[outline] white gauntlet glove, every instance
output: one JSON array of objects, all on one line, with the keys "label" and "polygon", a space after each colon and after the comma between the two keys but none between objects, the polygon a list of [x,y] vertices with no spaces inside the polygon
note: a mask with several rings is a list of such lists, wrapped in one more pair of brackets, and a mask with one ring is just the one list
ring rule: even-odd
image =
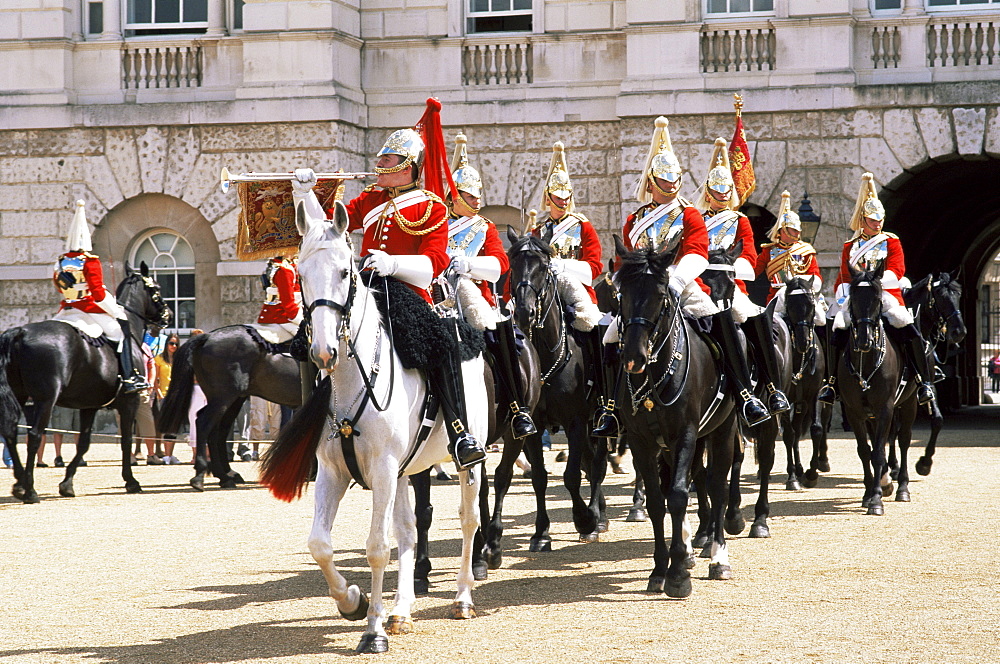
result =
[{"label": "white gauntlet glove", "polygon": [[293,191],[302,195],[308,194],[316,184],[317,180],[315,172],[310,168],[301,168],[295,170],[294,177],[291,181]]},{"label": "white gauntlet glove", "polygon": [[842,283],[836,289],[835,298],[839,306],[843,307],[849,295],[850,289],[850,284]]},{"label": "white gauntlet glove", "polygon": [[678,302],[680,301],[682,293],[686,287],[686,285],[682,280],[675,276],[671,276],[668,282],[668,288],[671,293]]},{"label": "white gauntlet glove", "polygon": [[385,252],[380,250],[372,249],[369,253],[370,260],[368,264],[379,276],[391,276],[395,274],[397,269],[397,262],[394,256],[390,255]]},{"label": "white gauntlet glove", "polygon": [[472,269],[472,264],[469,258],[462,256],[456,256],[452,258],[450,267],[455,274],[462,276],[470,276]]}]

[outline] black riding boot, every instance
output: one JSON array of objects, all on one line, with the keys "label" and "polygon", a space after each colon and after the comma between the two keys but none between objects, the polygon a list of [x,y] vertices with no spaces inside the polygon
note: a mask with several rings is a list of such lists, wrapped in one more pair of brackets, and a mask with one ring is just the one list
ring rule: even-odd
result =
[{"label": "black riding boot", "polygon": [[824,350],[826,358],[826,380],[817,395],[817,399],[822,403],[833,405],[837,398],[835,387],[836,379],[836,370],[840,357],[847,346],[847,329],[833,329],[832,322],[828,319],[824,336]]},{"label": "black riding boot", "polygon": [[714,315],[711,335],[721,345],[725,363],[736,386],[736,395],[742,402],[739,412],[741,417],[748,426],[754,426],[767,420],[771,415],[761,400],[752,394],[750,390],[751,382],[745,354],[739,342],[736,325],[729,308]]},{"label": "black riding boot", "polygon": [[117,319],[124,336],[119,354],[120,374],[122,384],[121,393],[126,394],[133,394],[152,387],[134,366],[132,350],[133,340],[131,336],[129,323],[127,319]]},{"label": "black riding boot", "polygon": [[935,392],[931,381],[934,375],[929,359],[925,351],[925,343],[915,325],[911,324],[896,330],[904,355],[915,372],[915,380],[918,384],[917,391],[917,400],[919,404],[927,404],[935,399]]},{"label": "black riding boot", "polygon": [[617,344],[604,344],[604,350],[601,369],[604,373],[604,382],[606,386],[613,386],[600,403],[600,407],[595,417],[595,425],[591,432],[593,437],[616,438],[621,434],[620,424],[615,412],[615,397],[618,391],[621,372],[618,359],[619,353]]},{"label": "black riding boot", "polygon": [[744,333],[748,333],[749,340],[757,351],[758,356],[762,359],[763,379],[768,392],[767,403],[769,411],[773,414],[778,414],[790,410],[790,405],[784,392],[776,387],[775,382],[779,376],[779,371],[777,355],[772,333],[772,322],[765,312],[747,320],[743,326]]},{"label": "black riding boot", "polygon": [[[497,322],[496,335],[486,335],[489,350],[494,359],[494,367],[498,374],[498,378],[509,400],[509,407],[512,413],[511,431],[514,438],[521,439],[538,432],[525,404],[526,400],[526,390],[522,379],[516,343],[513,319]],[[490,339],[496,339],[491,344]]]},{"label": "black riding boot", "polygon": [[458,347],[453,352],[442,357],[441,361],[426,368],[430,388],[440,401],[445,420],[445,426],[449,439],[449,451],[452,455],[459,471],[467,469],[485,460],[487,454],[482,444],[467,431],[466,426],[467,420],[464,388]]}]

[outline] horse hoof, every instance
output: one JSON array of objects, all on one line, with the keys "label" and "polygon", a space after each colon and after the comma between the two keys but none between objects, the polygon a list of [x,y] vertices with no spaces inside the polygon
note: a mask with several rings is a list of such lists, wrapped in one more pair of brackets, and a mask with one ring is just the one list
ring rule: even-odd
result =
[{"label": "horse hoof", "polygon": [[891,482],[882,487],[882,493],[883,497],[888,497],[892,495],[894,491],[894,484]]},{"label": "horse hoof", "polygon": [[586,534],[581,534],[579,540],[580,543],[596,543],[600,541],[599,532],[593,532]]},{"label": "horse hoof", "polygon": [[695,537],[692,542],[692,547],[696,549],[703,548],[708,545],[709,541],[709,537],[703,533],[698,533]]},{"label": "horse hoof", "polygon": [[[369,601],[367,595],[362,591],[360,591],[359,605],[355,610],[349,613],[340,610],[340,615],[345,619],[351,621],[358,621],[366,618],[369,610]],[[374,635],[365,635],[368,636],[376,636]]]},{"label": "horse hoof", "polygon": [[754,523],[751,527],[749,533],[749,538],[770,538],[771,536],[769,528],[765,523]]},{"label": "horse hoof", "polygon": [[476,614],[473,604],[465,602],[460,602],[456,601],[451,606],[450,616],[454,619],[461,620],[475,618]]},{"label": "horse hoof", "polygon": [[72,482],[68,482],[64,481],[59,484],[59,492],[60,496],[67,497],[74,497],[76,496]]},{"label": "horse hoof", "polygon": [[619,465],[612,467],[612,472],[615,474],[627,474],[627,471],[624,469]]},{"label": "horse hoof", "polygon": [[798,480],[789,480],[786,482],[785,489],[788,491],[802,491],[802,486]]},{"label": "horse hoof", "polygon": [[664,592],[665,582],[665,577],[650,577],[648,582],[646,592],[660,593]]},{"label": "horse hoof", "polygon": [[232,478],[228,477],[223,479],[219,481],[220,488],[225,489],[230,489],[237,488],[238,482]]},{"label": "horse hoof", "polygon": [[557,462],[565,462],[568,460],[568,456],[565,451],[561,451],[556,455],[555,460]]},{"label": "horse hoof", "polygon": [[499,569],[502,564],[502,559],[503,557],[502,550],[497,549],[487,552],[485,557],[489,569]]},{"label": "horse hoof", "polygon": [[884,516],[884,509],[882,505],[870,505],[867,512],[868,515],[879,516]]},{"label": "horse hoof", "polygon": [[627,522],[646,522],[648,519],[647,515],[644,509],[640,508],[634,508],[630,510],[628,515],[626,519]]},{"label": "horse hoof", "polygon": [[529,552],[552,552],[552,544],[549,538],[541,539],[532,538],[529,545]]},{"label": "horse hoof", "polygon": [[403,635],[413,633],[414,629],[412,618],[407,616],[390,615],[385,623],[385,629],[388,634],[393,635]]},{"label": "horse hoof", "polygon": [[384,635],[366,633],[362,637],[355,651],[358,654],[378,654],[388,652],[389,648],[388,637]]},{"label": "horse hoof", "polygon": [[239,473],[234,471],[230,471],[227,475],[226,479],[236,484],[242,484],[246,483],[245,479]]},{"label": "horse hoof", "polygon": [[696,565],[696,559],[693,553],[687,555],[684,563],[685,569],[693,569]]},{"label": "horse hoof", "polygon": [[712,557],[712,543],[708,541],[702,549],[698,556],[698,557],[707,559]]},{"label": "horse hoof", "polygon": [[930,474],[932,466],[933,460],[925,456],[921,456],[918,460],[915,466],[917,473],[922,476],[926,476]]},{"label": "horse hoof", "polygon": [[608,532],[609,528],[609,522],[606,520],[602,520],[598,522],[596,532],[599,533],[604,533]]},{"label": "horse hoof", "polygon": [[821,472],[830,472],[830,467],[829,460],[826,458],[820,460],[817,464],[817,469]]},{"label": "horse hoof", "polygon": [[692,592],[692,584],[689,576],[685,576],[684,578],[676,580],[668,579],[664,589],[664,591],[668,596],[676,598],[685,598],[690,596]]},{"label": "horse hoof", "polygon": [[195,477],[190,480],[189,483],[191,487],[200,492],[204,492],[204,479],[200,477]]},{"label": "horse hoof", "polygon": [[731,580],[732,576],[732,571],[731,566],[720,563],[714,563],[709,566],[709,580]]},{"label": "horse hoof", "polygon": [[488,579],[488,566],[484,560],[473,564],[472,568],[474,580],[477,581],[484,581]]},{"label": "horse hoof", "polygon": [[142,493],[142,486],[136,481],[131,482],[126,482],[125,489],[127,494],[135,494]]},{"label": "horse hoof", "polygon": [[905,489],[901,489],[896,492],[895,502],[910,502],[910,494],[908,490]]},{"label": "horse hoof", "polygon": [[727,533],[734,536],[742,533],[745,528],[745,520],[742,516],[742,514],[738,512],[736,516],[726,520],[724,526]]},{"label": "horse hoof", "polygon": [[23,499],[25,492],[24,488],[20,484],[16,483],[12,487],[12,496],[18,499]]},{"label": "horse hoof", "polygon": [[414,580],[414,593],[417,595],[425,595],[429,593],[429,581],[427,578],[415,577]]},{"label": "horse hoof", "polygon": [[36,491],[32,491],[30,492],[25,492],[21,498],[22,501],[26,504],[36,504],[40,502],[40,498]]},{"label": "horse hoof", "polygon": [[802,481],[803,485],[807,488],[814,488],[817,486],[819,474],[814,468],[809,468],[804,474]]}]

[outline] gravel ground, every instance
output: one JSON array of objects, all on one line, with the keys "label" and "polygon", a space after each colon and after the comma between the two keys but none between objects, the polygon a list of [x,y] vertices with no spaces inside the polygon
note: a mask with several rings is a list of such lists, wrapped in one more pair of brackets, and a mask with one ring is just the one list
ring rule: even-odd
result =
[{"label": "gravel ground", "polygon": [[[1000,663],[1000,591],[996,537],[992,522],[1000,489],[1000,409],[968,409],[948,420],[930,477],[913,476],[911,504],[887,501],[885,517],[869,517],[860,506],[862,487],[854,441],[837,430],[831,443],[832,472],[821,477],[818,488],[795,493],[784,491],[784,473],[772,476],[772,539],[730,538],[733,581],[708,581],[705,559],[695,567],[693,596],[683,601],[644,593],[651,562],[650,526],[625,522],[633,475],[609,475],[610,530],[597,545],[577,543],[564,488],[550,477],[553,552],[542,555],[526,552],[534,518],[530,483],[518,476],[507,501],[506,560],[474,593],[479,618],[466,622],[449,620],[459,539],[456,484],[435,483],[432,593],[415,604],[415,634],[392,638],[386,661],[547,662],[596,658],[604,662],[877,662]],[[327,663],[352,654],[364,625],[339,619],[323,578],[306,549],[313,495],[290,505],[275,500],[258,485],[196,493],[187,487],[191,466],[137,467],[144,494],[124,495],[112,445],[96,445],[77,477],[75,500],[56,497],[60,469],[37,470],[40,505],[23,505],[9,496],[0,498],[0,663]],[[364,553],[370,495],[356,487],[349,492],[333,534],[338,563],[353,584],[370,585]],[[754,467],[744,467],[744,514],[752,521]],[[555,450],[545,456],[550,471],[559,476],[558,439]],[[255,476],[253,463],[234,464],[248,479]],[[11,472],[0,469],[0,483],[11,482]],[[916,432],[921,447],[927,431]]]}]

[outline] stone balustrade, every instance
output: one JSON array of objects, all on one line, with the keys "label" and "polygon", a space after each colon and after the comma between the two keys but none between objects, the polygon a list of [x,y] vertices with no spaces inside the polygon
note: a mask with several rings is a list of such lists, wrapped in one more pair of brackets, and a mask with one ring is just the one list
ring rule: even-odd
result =
[{"label": "stone balustrade", "polygon": [[700,40],[701,50],[701,70],[706,73],[775,70],[776,37],[774,28],[769,25],[764,27],[737,29],[702,29]]},{"label": "stone balustrade", "polygon": [[927,67],[956,67],[1000,64],[1000,20],[988,21],[961,21],[938,19],[929,23],[927,27]]},{"label": "stone balustrade", "polygon": [[122,52],[121,69],[123,90],[178,88],[193,88],[201,86],[203,67],[202,47],[191,43],[168,43],[126,42]]},{"label": "stone balustrade", "polygon": [[899,67],[901,56],[901,37],[899,25],[875,25],[872,30],[871,36],[872,50],[872,64],[875,69],[895,68]]},{"label": "stone balustrade", "polygon": [[504,84],[531,84],[533,79],[533,56],[531,43],[526,40],[513,41],[465,42],[462,47],[462,77],[463,85],[470,86]]}]

